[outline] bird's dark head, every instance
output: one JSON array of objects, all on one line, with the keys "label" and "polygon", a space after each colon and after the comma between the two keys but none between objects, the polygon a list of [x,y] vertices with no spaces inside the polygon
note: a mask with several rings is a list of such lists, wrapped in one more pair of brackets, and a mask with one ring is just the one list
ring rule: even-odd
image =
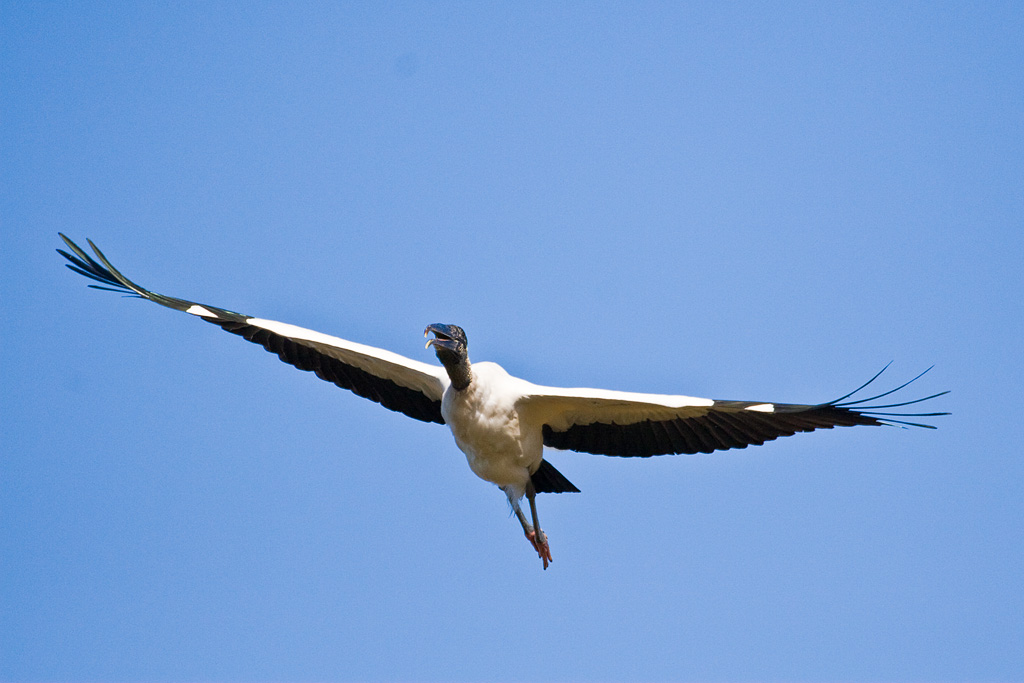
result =
[{"label": "bird's dark head", "polygon": [[436,323],[427,326],[424,336],[434,333],[435,337],[428,340],[427,347],[433,346],[439,358],[443,363],[445,357],[453,357],[464,358],[468,356],[468,344],[466,335],[463,329],[457,325]]},{"label": "bird's dark head", "polygon": [[456,388],[461,389],[468,385],[471,380],[469,368],[467,337],[463,329],[457,325],[436,323],[428,325],[423,336],[433,333],[434,337],[427,341],[427,348],[433,347],[438,358],[445,367]]}]

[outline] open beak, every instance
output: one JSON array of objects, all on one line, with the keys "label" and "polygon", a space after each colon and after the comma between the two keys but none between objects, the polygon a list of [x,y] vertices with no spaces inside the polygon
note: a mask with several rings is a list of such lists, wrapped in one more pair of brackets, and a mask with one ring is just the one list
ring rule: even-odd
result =
[{"label": "open beak", "polygon": [[445,324],[432,324],[427,326],[424,333],[425,338],[431,333],[435,334],[434,338],[430,338],[426,343],[426,348],[433,346],[436,348],[444,348],[450,350],[456,350],[457,342],[452,337],[450,333],[450,326]]}]

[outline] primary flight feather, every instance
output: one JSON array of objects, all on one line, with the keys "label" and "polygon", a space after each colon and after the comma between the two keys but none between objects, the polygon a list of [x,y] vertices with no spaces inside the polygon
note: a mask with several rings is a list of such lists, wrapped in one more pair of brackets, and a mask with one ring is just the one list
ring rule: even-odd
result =
[{"label": "primary flight feather", "polygon": [[[904,419],[948,415],[943,412],[915,413],[883,411],[918,404],[949,392],[881,405],[871,403],[903,389],[921,375],[894,389],[866,399],[847,400],[877,379],[881,371],[855,391],[829,403],[804,405],[763,402],[714,400],[678,395],[647,394],[585,388],[548,388],[512,376],[492,362],[469,363],[467,334],[455,324],[429,324],[424,332],[442,367],[416,361],[394,353],[284,323],[249,316],[148,291],[122,275],[90,240],[94,258],[61,233],[71,253],[57,249],[68,261],[67,267],[97,282],[90,287],[136,296],[198,317],[266,348],[285,362],[417,420],[447,425],[474,473],[502,489],[545,569],[552,559],[547,535],[540,529],[535,494],[579,491],[543,457],[543,446],[602,455],[629,457],[703,453],[762,444],[782,436],[838,426],[875,425],[933,426]],[[525,496],[531,506],[528,520],[518,502]]]}]

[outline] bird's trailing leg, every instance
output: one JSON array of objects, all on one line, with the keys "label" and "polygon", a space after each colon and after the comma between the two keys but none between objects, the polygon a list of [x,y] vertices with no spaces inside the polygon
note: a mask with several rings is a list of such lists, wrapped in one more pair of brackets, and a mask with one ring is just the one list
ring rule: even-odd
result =
[{"label": "bird's trailing leg", "polygon": [[536,491],[532,481],[527,483],[526,491],[526,495],[529,501],[535,534],[532,538],[528,533],[527,535],[543,562],[544,569],[546,570],[552,558],[547,538],[540,526],[539,521],[535,498],[536,496]]},{"label": "bird's trailing leg", "polygon": [[533,521],[533,526],[529,523],[520,506],[516,497],[507,490],[503,488],[507,494],[514,513],[522,526],[525,535],[542,560],[545,570],[553,560],[546,536],[540,528],[536,509],[535,498],[536,492],[531,482],[528,486],[526,494],[530,502]]}]

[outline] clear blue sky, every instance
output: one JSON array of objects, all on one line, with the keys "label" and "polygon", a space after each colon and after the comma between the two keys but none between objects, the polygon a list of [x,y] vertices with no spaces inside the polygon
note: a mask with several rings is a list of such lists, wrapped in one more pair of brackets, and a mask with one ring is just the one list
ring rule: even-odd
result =
[{"label": "clear blue sky", "polygon": [[[0,680],[1024,680],[1024,461],[1022,457],[1024,241],[1024,7],[1019,3],[386,3],[0,3],[2,410],[0,414]],[[474,360],[493,360],[533,382],[738,399],[817,403],[847,393],[892,359],[889,388],[935,363],[918,395],[949,389],[937,431],[857,428],[806,434],[737,452],[634,460],[550,451],[549,459],[584,492],[539,499],[556,561],[544,573],[497,489],[473,476],[445,428],[413,421],[335,388],[208,324],[154,305],[93,290],[61,265],[57,232],[95,240],[127,275],[159,292],[296,324],[433,362],[421,332],[432,321],[465,326]]]}]

